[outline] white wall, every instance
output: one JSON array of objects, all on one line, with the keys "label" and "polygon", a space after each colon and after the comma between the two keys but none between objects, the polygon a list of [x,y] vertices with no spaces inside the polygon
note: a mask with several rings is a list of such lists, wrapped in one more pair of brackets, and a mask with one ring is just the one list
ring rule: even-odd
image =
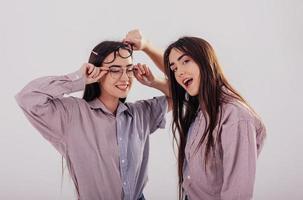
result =
[{"label": "white wall", "polygon": [[[250,102],[263,118],[268,130],[268,137],[263,151],[259,159],[255,192],[255,200],[282,200],[287,199],[296,200],[303,199],[303,168],[302,149],[303,132],[301,127],[303,110],[302,80],[303,26],[303,0],[264,0],[248,1],[240,0],[218,1],[154,1],[96,1],[76,1],[0,0],[0,64],[1,70],[0,155],[0,199],[10,200],[21,199],[75,199],[72,182],[66,170],[61,193],[61,156],[38,133],[28,122],[16,104],[13,97],[26,83],[37,77],[47,75],[61,75],[78,69],[87,60],[90,50],[100,41],[106,39],[121,39],[131,28],[140,28],[147,37],[160,47],[164,48],[172,41],[185,34],[203,37],[213,44],[223,67],[230,80]],[[176,199],[176,163],[172,149],[172,138],[168,128],[152,135],[149,172],[150,176],[145,192],[147,199]],[[148,98],[161,93],[136,84],[127,100],[133,101],[139,98]],[[134,61],[150,63],[152,69],[157,70],[144,54],[138,52]]]}]

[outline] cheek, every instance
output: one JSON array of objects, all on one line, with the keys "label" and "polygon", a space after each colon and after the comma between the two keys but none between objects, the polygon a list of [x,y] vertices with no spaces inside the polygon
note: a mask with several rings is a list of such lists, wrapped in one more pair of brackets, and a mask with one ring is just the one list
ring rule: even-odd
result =
[{"label": "cheek", "polygon": [[193,74],[194,74],[196,79],[200,82],[201,76],[200,70],[198,66],[196,64],[193,68]]},{"label": "cheek", "polygon": [[109,89],[113,87],[114,85],[113,80],[112,82],[111,77],[107,76],[103,78],[102,78],[100,82],[100,83],[102,87],[102,88],[107,89]]},{"label": "cheek", "polygon": [[196,74],[196,78],[198,82],[199,83],[200,83],[201,77],[200,71],[197,71]]},{"label": "cheek", "polygon": [[134,78],[133,77],[128,79],[130,80],[128,81],[130,86],[131,85],[132,85]]},{"label": "cheek", "polygon": [[174,75],[175,79],[176,80],[178,84],[182,86],[182,81],[179,77],[178,79],[178,76]]}]

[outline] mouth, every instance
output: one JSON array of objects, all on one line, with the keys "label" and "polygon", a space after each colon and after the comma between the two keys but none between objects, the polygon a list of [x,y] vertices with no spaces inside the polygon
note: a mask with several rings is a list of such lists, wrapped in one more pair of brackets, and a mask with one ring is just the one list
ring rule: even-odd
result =
[{"label": "mouth", "polygon": [[129,88],[129,84],[121,84],[119,85],[115,85],[115,87],[122,91],[124,91],[124,92],[128,90]]},{"label": "mouth", "polygon": [[193,78],[185,78],[182,82],[187,89],[193,82]]}]

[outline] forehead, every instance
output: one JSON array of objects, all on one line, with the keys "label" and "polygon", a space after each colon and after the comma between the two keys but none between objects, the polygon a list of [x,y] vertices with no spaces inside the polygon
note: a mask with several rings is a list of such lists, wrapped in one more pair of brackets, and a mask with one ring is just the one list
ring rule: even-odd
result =
[{"label": "forehead", "polygon": [[170,63],[175,62],[177,62],[177,59],[185,53],[179,50],[180,49],[173,48],[170,53],[169,55],[169,59]]}]

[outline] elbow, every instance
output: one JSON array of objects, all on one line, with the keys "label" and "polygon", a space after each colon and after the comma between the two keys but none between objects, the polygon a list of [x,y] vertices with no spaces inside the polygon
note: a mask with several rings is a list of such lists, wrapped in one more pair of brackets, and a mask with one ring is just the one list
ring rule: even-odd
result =
[{"label": "elbow", "polygon": [[22,106],[24,102],[22,97],[22,95],[23,97],[22,92],[19,92],[14,96],[15,100],[20,107],[22,107]]}]

